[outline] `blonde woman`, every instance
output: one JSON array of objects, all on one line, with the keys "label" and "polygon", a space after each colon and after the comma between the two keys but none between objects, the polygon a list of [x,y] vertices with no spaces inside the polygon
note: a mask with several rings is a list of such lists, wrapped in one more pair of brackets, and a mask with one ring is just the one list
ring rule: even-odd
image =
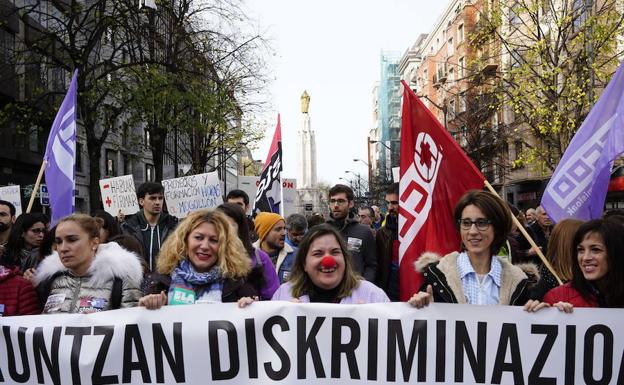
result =
[{"label": "blonde woman", "polygon": [[158,294],[150,294],[140,298],[139,305],[151,309],[156,309],[166,304],[173,305],[181,305],[199,303],[239,302],[241,305],[249,303],[258,296],[256,289],[245,280],[252,268],[248,255],[233,226],[223,212],[203,210],[190,215],[182,221],[164,243],[160,251],[157,264],[158,273],[169,276],[170,281],[167,295],[164,290]]}]

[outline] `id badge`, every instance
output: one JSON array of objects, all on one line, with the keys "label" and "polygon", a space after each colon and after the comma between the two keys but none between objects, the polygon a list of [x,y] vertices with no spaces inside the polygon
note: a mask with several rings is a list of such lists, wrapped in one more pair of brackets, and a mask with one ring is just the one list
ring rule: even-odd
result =
[{"label": "id badge", "polygon": [[196,299],[195,294],[193,290],[180,287],[175,287],[169,301],[169,305],[183,305],[194,304]]},{"label": "id badge", "polygon": [[66,297],[66,294],[60,293],[62,294],[55,294],[48,296],[48,297],[44,306],[43,313],[52,313],[60,311],[62,305]]},{"label": "id badge", "polygon": [[348,250],[354,252],[359,252],[361,248],[363,242],[361,238],[348,237],[347,242],[348,246]]}]

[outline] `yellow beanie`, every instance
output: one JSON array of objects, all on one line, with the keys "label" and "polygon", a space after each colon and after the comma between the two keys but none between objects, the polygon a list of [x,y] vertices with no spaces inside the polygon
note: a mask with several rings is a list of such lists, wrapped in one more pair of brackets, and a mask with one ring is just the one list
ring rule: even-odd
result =
[{"label": "yellow beanie", "polygon": [[263,241],[266,236],[277,222],[284,220],[279,214],[267,212],[261,212],[257,214],[254,220],[255,230],[258,235],[260,241]]}]

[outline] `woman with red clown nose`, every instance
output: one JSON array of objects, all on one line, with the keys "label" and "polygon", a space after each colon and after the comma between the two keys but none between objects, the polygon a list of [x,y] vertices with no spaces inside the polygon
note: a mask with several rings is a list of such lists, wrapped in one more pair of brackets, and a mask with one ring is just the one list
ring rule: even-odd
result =
[{"label": "woman with red clown nose", "polygon": [[299,245],[289,280],[280,286],[273,296],[272,300],[283,300],[297,302],[306,302],[356,304],[390,302],[383,290],[358,276],[353,267],[353,263],[340,234],[332,226],[323,224],[314,227],[308,232]]}]

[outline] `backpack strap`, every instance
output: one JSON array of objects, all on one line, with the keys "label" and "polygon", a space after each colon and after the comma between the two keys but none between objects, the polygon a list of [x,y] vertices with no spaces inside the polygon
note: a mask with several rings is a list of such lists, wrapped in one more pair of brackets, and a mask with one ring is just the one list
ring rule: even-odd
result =
[{"label": "backpack strap", "polygon": [[119,309],[121,305],[122,299],[122,286],[123,282],[121,278],[117,277],[115,277],[113,283],[110,300],[111,308],[112,309]]}]

